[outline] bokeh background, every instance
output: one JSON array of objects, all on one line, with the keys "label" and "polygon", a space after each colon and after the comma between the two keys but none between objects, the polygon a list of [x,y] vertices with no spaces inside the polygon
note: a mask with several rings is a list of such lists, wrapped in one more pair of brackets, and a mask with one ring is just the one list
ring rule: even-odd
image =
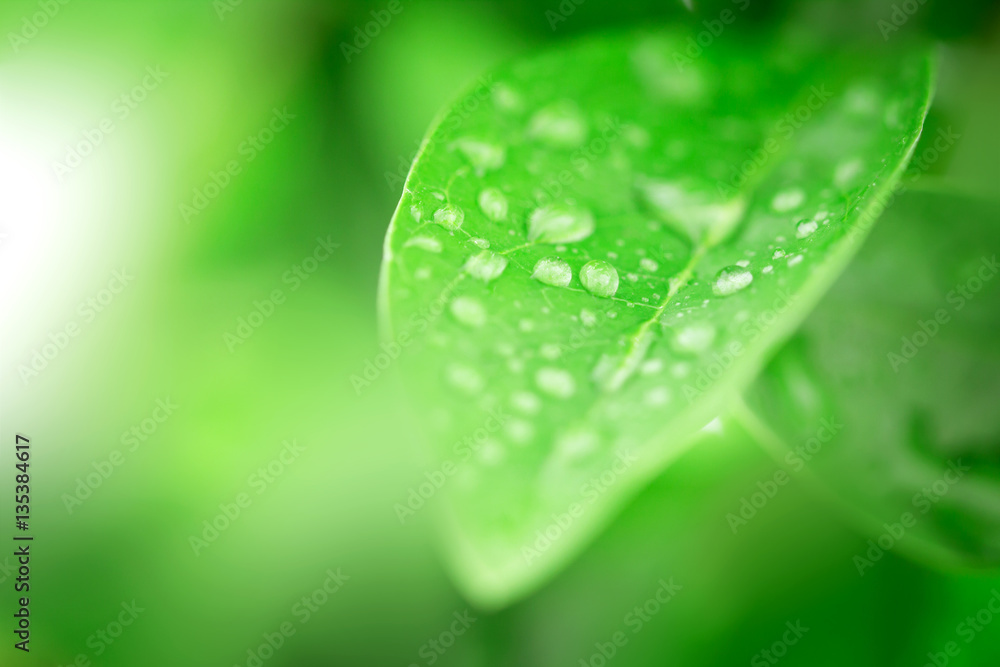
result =
[{"label": "bokeh background", "polygon": [[[500,612],[484,613],[463,600],[441,565],[429,512],[401,526],[393,508],[422,477],[418,454],[421,436],[393,367],[359,392],[351,381],[379,351],[375,303],[382,239],[418,143],[437,111],[492,65],[590,32],[675,22],[697,25],[727,4],[597,0],[433,1],[368,2],[339,0],[6,0],[0,8],[0,294],[3,376],[0,403],[3,540],[9,541],[15,432],[32,438],[32,635],[30,655],[12,650],[14,557],[0,549],[1,665],[526,665],[693,665],[774,664],[762,654],[798,622],[809,631],[779,659],[786,665],[925,665],[954,638],[957,625],[986,606],[1000,578],[935,571],[891,553],[861,578],[850,559],[868,540],[800,481],[793,481],[747,529],[734,536],[724,517],[776,469],[768,455],[725,425],[668,470],[569,568],[524,601]],[[1000,28],[994,3],[927,1],[901,29],[944,41],[942,79],[931,123],[960,125],[966,138],[921,185],[997,197]],[[892,13],[893,2],[760,2],[732,30],[751,31],[801,15],[881,40],[877,22]],[[946,664],[977,666],[1000,662],[999,618]],[[684,589],[631,633],[626,617],[673,577]],[[612,659],[602,658],[600,646],[624,629],[631,634]],[[374,37],[355,41],[375,11],[385,22]]]}]

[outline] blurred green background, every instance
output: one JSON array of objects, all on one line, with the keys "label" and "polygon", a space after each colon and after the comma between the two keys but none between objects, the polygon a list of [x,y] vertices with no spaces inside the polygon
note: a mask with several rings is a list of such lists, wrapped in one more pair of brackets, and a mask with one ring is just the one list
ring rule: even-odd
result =
[{"label": "blurred green background", "polygon": [[[517,0],[509,2],[258,0],[193,1],[6,0],[0,14],[0,274],[2,278],[2,517],[12,516],[14,433],[32,438],[32,636],[30,656],[12,649],[14,556],[0,551],[3,628],[2,665],[594,665],[694,665],[773,664],[765,655],[797,622],[809,629],[779,660],[788,665],[925,665],[956,636],[956,626],[986,607],[1000,578],[934,572],[891,553],[861,578],[851,560],[868,539],[795,480],[736,536],[724,517],[777,468],[762,450],[726,424],[649,487],[581,558],[533,596],[501,612],[486,614],[464,602],[441,567],[429,515],[401,524],[393,508],[421,478],[418,430],[392,367],[359,393],[350,381],[379,352],[375,300],[382,239],[418,143],[437,111],[493,64],[593,31],[676,22],[697,25],[729,3],[634,2]],[[914,187],[950,188],[997,197],[998,17],[993,2],[923,3],[901,30],[945,40],[943,74],[931,123],[960,125],[967,140]],[[753,2],[737,29],[750,31],[799,13],[880,40],[878,21],[892,12],[893,2],[761,2]],[[995,665],[1000,661],[1000,616],[947,661],[952,665]],[[632,633],[635,614],[671,576],[683,589]],[[609,660],[600,653],[620,630],[630,638]],[[378,18],[384,23],[366,43],[358,32]]]}]

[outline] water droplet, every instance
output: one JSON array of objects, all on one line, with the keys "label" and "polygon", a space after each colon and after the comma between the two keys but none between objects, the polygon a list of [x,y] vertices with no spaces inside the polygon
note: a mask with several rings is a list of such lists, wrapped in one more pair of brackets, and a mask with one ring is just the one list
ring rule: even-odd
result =
[{"label": "water droplet", "polygon": [[451,204],[447,204],[435,212],[434,217],[434,222],[451,231],[455,231],[461,227],[464,221],[464,211],[460,208]]},{"label": "water droplet", "polygon": [[550,360],[556,359],[561,356],[562,350],[558,344],[545,344],[540,349],[540,355],[544,358]]},{"label": "water droplet", "polygon": [[639,77],[647,89],[659,99],[668,100],[673,104],[690,105],[702,99],[710,90],[710,82],[706,80],[703,70],[697,66],[686,66],[681,68],[668,56],[669,52],[659,40],[649,39],[638,46],[630,56]]},{"label": "water droplet", "polygon": [[491,247],[491,243],[487,240],[482,238],[475,237],[469,239],[471,243],[482,249],[488,249]]},{"label": "water droplet", "polygon": [[785,252],[781,249],[776,249],[773,254],[772,259],[775,260],[782,258],[785,256]]},{"label": "water droplet", "polygon": [[845,188],[854,184],[863,170],[863,163],[861,159],[855,158],[854,159],[843,161],[836,167],[834,175],[834,182],[840,188]]},{"label": "water droplet", "polygon": [[747,260],[741,260],[736,262],[737,266],[745,268],[749,266],[750,262]]},{"label": "water droplet", "polygon": [[555,444],[555,453],[557,457],[565,461],[569,462],[583,458],[597,451],[599,444],[599,439],[596,434],[591,431],[577,427],[559,435]]},{"label": "water droplet", "polygon": [[509,112],[516,112],[523,108],[523,101],[519,93],[509,86],[503,83],[498,83],[493,86],[491,93],[493,101],[497,108]]},{"label": "water droplet", "polygon": [[592,312],[586,309],[582,309],[580,313],[580,318],[582,323],[587,327],[593,327],[597,322],[597,316]]},{"label": "water droplet", "polygon": [[417,205],[412,205],[410,209],[411,216],[413,217],[416,222],[420,222],[422,215],[420,210]]},{"label": "water droplet", "polygon": [[768,265],[764,267],[763,266],[762,273],[766,274],[770,274],[773,270],[773,266],[769,265]]},{"label": "water droplet", "polygon": [[642,258],[640,261],[640,267],[645,271],[651,273],[655,272],[660,268],[657,262],[651,259],[647,258]]},{"label": "water droplet", "polygon": [[505,221],[508,213],[508,202],[506,197],[499,189],[490,187],[483,190],[479,193],[478,200],[478,204],[485,215],[491,220],[495,222]]},{"label": "water droplet", "polygon": [[716,276],[713,286],[713,292],[719,296],[727,296],[735,293],[747,287],[753,281],[753,275],[748,269],[736,266],[730,266],[720,271]]},{"label": "water droplet", "polygon": [[670,401],[671,393],[666,387],[657,387],[647,391],[643,399],[645,404],[649,406],[661,406],[666,404]]},{"label": "water droplet", "polygon": [[536,395],[530,392],[522,391],[512,394],[510,400],[512,405],[518,410],[526,414],[537,414],[541,407],[541,401]]},{"label": "water droplet", "polygon": [[718,417],[716,417],[702,428],[701,431],[705,433],[718,435],[724,433],[723,421]]},{"label": "water droplet", "polygon": [[474,369],[468,366],[460,364],[450,364],[446,370],[446,377],[448,382],[457,389],[469,394],[474,394],[480,392],[484,386],[484,382],[482,376]]},{"label": "water droplet", "polygon": [[523,420],[514,418],[507,421],[505,428],[505,432],[508,438],[513,442],[517,444],[525,444],[531,441],[534,436],[534,428],[530,423]]},{"label": "water droplet", "polygon": [[572,271],[568,263],[556,258],[543,258],[536,263],[531,277],[536,280],[545,284],[558,287],[565,287],[570,283],[572,276]]},{"label": "water droplet", "polygon": [[470,297],[461,296],[456,298],[451,302],[450,307],[451,312],[455,319],[464,325],[477,328],[482,326],[486,323],[487,315],[485,309],[480,302],[475,299]]},{"label": "water droplet", "polygon": [[498,278],[505,270],[508,264],[507,258],[502,255],[485,250],[468,258],[464,266],[464,270],[474,277],[488,283]]},{"label": "water droplet", "polygon": [[644,362],[640,367],[640,373],[644,375],[652,375],[661,372],[663,368],[663,361],[660,359],[651,359]]},{"label": "water droplet", "polygon": [[589,210],[553,204],[542,207],[532,212],[528,224],[528,240],[532,242],[555,243],[568,243],[580,241],[590,236],[595,231],[595,224],[593,216]]},{"label": "water droplet", "polygon": [[536,384],[541,391],[554,397],[564,399],[571,397],[576,391],[575,381],[570,373],[564,370],[551,367],[543,367],[536,372],[535,377]]},{"label": "water droplet", "polygon": [[642,200],[657,215],[695,243],[706,241],[711,244],[721,243],[731,234],[745,213],[746,201],[744,197],[738,196],[730,200],[720,201],[714,195],[689,189],[680,183],[668,181],[656,181],[641,177],[635,182]]},{"label": "water droplet", "polygon": [[696,355],[706,351],[714,341],[716,336],[716,329],[708,323],[703,322],[699,323],[693,323],[675,331],[671,344],[674,351],[680,354]]},{"label": "water droplet", "polygon": [[771,205],[773,210],[779,213],[787,212],[798,208],[805,200],[805,194],[800,188],[792,188],[777,193],[772,200]]},{"label": "water droplet", "polygon": [[816,231],[818,224],[815,220],[802,220],[797,224],[796,231],[796,237],[800,239],[806,238]]},{"label": "water droplet", "polygon": [[879,93],[868,84],[857,84],[848,90],[844,96],[844,107],[849,113],[862,116],[875,114],[881,105]]},{"label": "water droplet", "polygon": [[442,249],[442,245],[439,240],[425,236],[416,236],[409,239],[404,243],[404,247],[413,247],[435,253],[440,253]]},{"label": "water droplet", "polygon": [[471,164],[479,177],[484,176],[486,172],[500,168],[505,162],[505,151],[503,147],[490,143],[469,138],[460,138],[453,142],[452,149],[457,148]]},{"label": "water droplet", "polygon": [[484,442],[477,453],[478,459],[483,465],[492,466],[496,465],[503,461],[506,457],[506,451],[502,444],[493,439],[489,439]]},{"label": "water droplet", "polygon": [[613,297],[617,291],[619,283],[619,277],[616,269],[610,264],[602,260],[593,260],[582,267],[580,271],[580,279],[585,288],[593,295],[603,297]]},{"label": "water droplet", "polygon": [[624,129],[623,136],[632,146],[644,150],[649,147],[650,141],[650,137],[649,133],[646,129],[639,126],[629,124]]},{"label": "water droplet", "polygon": [[796,256],[789,257],[787,261],[787,265],[791,267],[797,265],[802,261],[803,257],[802,255],[794,255]]},{"label": "water droplet", "polygon": [[550,105],[540,110],[533,115],[529,123],[528,135],[556,148],[573,148],[581,145],[587,137],[587,124],[579,108],[572,101],[561,101]]}]

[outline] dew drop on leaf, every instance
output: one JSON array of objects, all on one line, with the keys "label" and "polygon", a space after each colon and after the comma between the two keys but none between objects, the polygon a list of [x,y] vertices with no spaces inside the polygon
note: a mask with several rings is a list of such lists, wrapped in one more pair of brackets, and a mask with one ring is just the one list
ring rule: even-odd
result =
[{"label": "dew drop on leaf", "polygon": [[556,148],[573,148],[582,144],[587,137],[587,123],[577,106],[569,100],[555,103],[543,108],[534,114],[530,121],[528,131],[529,136]]},{"label": "dew drop on leaf", "polygon": [[455,141],[452,145],[462,153],[473,167],[478,177],[482,177],[486,172],[500,168],[505,162],[505,150],[500,146],[490,143],[469,138],[462,138]]},{"label": "dew drop on leaf", "polygon": [[536,384],[540,390],[549,395],[558,398],[565,399],[571,397],[576,391],[575,381],[570,373],[566,370],[549,367],[543,367],[536,372],[535,379]]},{"label": "dew drop on leaf", "polygon": [[593,260],[582,267],[580,271],[580,279],[585,288],[593,295],[603,297],[611,297],[617,292],[619,281],[617,270],[608,262],[601,260]]},{"label": "dew drop on leaf", "polygon": [[594,232],[595,226],[594,218],[589,210],[559,205],[547,205],[534,211],[529,218],[528,227],[528,240],[532,242],[555,243],[568,243],[580,241],[587,238]]},{"label": "dew drop on leaf", "polygon": [[508,202],[506,197],[499,189],[490,187],[482,190],[478,196],[478,203],[480,208],[487,217],[494,222],[498,222],[506,220],[508,212]]},{"label": "dew drop on leaf", "polygon": [[674,351],[680,354],[691,355],[698,354],[708,349],[716,338],[716,330],[712,325],[703,322],[690,324],[675,331],[671,344]]},{"label": "dew drop on leaf", "polygon": [[458,297],[452,301],[450,308],[452,315],[461,323],[467,326],[479,328],[484,325],[486,321],[486,312],[481,303],[472,297]]},{"label": "dew drop on leaf", "polygon": [[803,220],[798,223],[796,229],[796,237],[800,239],[806,238],[816,231],[818,224],[815,220]]},{"label": "dew drop on leaf", "polygon": [[502,275],[508,264],[507,258],[502,255],[484,249],[483,251],[475,255],[469,257],[464,266],[464,270],[474,277],[487,283],[496,279]]},{"label": "dew drop on leaf", "polygon": [[515,409],[523,413],[532,415],[538,413],[541,408],[541,401],[535,394],[525,391],[519,391],[511,395],[510,400]]},{"label": "dew drop on leaf", "polygon": [[434,222],[449,230],[454,231],[460,228],[464,222],[464,211],[460,208],[451,204],[447,204],[435,212],[434,217]]},{"label": "dew drop on leaf", "polygon": [[735,293],[747,287],[753,281],[753,275],[748,269],[737,266],[730,266],[720,271],[717,275],[713,284],[713,292],[719,296],[727,296]]},{"label": "dew drop on leaf", "polygon": [[441,243],[439,240],[425,236],[415,236],[404,242],[404,247],[412,247],[435,253],[440,253],[442,249]]},{"label": "dew drop on leaf", "polygon": [[647,258],[640,259],[640,266],[643,270],[647,272],[652,273],[656,272],[660,268],[657,262],[651,259]]},{"label": "dew drop on leaf", "polygon": [[484,386],[484,382],[482,376],[474,369],[468,366],[460,364],[450,364],[446,370],[446,376],[449,383],[452,387],[469,394],[474,394],[480,392]]},{"label": "dew drop on leaf", "polygon": [[802,205],[805,200],[805,194],[800,188],[795,188],[782,191],[776,194],[772,201],[772,209],[777,212],[781,213],[790,211],[795,209]]},{"label": "dew drop on leaf", "polygon": [[538,281],[551,286],[564,287],[570,283],[572,276],[572,271],[569,265],[564,261],[557,258],[543,258],[536,263],[531,277]]}]

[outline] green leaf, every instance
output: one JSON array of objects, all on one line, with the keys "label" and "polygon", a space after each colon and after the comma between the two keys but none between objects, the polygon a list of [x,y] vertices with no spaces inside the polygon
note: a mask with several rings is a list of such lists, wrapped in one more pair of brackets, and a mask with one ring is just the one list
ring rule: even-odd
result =
[{"label": "green leaf", "polygon": [[[846,502],[877,543],[939,565],[973,568],[1000,566],[1000,347],[996,333],[1000,330],[1000,264],[1000,206],[961,197],[921,193],[905,195],[890,211],[852,265],[749,391],[748,399],[762,423],[751,417],[748,423],[765,444],[772,444],[786,464],[821,481],[823,488]],[[877,551],[859,554],[858,569],[863,572],[878,564]],[[823,419],[836,425],[821,438],[817,430]]]},{"label": "green leaf", "polygon": [[593,39],[511,64],[447,109],[424,142],[387,235],[380,297],[388,357],[400,354],[402,371],[431,426],[432,457],[427,470],[437,509],[443,510],[448,558],[460,584],[481,606],[500,606],[531,590],[580,550],[631,496],[687,447],[691,439],[755,376],[770,350],[788,336],[843,268],[879,211],[879,201],[900,176],[922,126],[931,94],[932,66],[923,53],[813,52],[808,40],[745,42],[720,39],[693,62],[685,56],[688,34],[659,33]]}]

